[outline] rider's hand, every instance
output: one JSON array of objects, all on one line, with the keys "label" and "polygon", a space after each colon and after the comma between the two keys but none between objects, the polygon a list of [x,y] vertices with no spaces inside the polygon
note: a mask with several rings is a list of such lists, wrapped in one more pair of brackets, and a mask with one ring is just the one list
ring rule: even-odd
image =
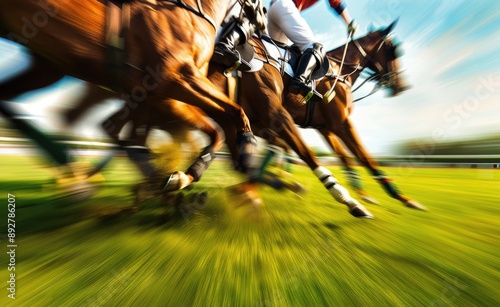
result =
[{"label": "rider's hand", "polygon": [[358,26],[357,23],[355,19],[352,19],[348,26],[347,30],[348,32],[348,34],[354,35],[356,31]]}]

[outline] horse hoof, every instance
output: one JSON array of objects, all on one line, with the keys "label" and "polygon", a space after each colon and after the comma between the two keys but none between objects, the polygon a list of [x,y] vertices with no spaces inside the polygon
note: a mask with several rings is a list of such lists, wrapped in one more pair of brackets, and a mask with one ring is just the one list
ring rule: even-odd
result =
[{"label": "horse hoof", "polygon": [[379,205],[379,202],[375,199],[372,197],[364,195],[360,196],[360,198],[365,202],[370,204]]},{"label": "horse hoof", "polygon": [[182,172],[178,171],[173,173],[172,173],[166,181],[163,187],[163,191],[166,192],[178,191],[184,188],[190,184],[190,180],[186,174]]},{"label": "horse hoof", "polygon": [[360,205],[354,207],[349,211],[351,215],[352,215],[357,218],[362,218],[371,219],[375,217],[367,210],[367,209]]},{"label": "horse hoof", "polygon": [[406,207],[418,210],[424,211],[428,211],[428,209],[427,208],[416,201],[414,200],[408,200],[404,202],[404,204]]}]

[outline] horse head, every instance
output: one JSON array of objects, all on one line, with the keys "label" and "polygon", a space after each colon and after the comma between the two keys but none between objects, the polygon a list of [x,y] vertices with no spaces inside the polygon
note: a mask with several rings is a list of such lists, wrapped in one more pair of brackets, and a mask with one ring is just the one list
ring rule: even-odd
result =
[{"label": "horse head", "polygon": [[391,96],[395,96],[410,88],[409,84],[406,81],[401,68],[399,59],[402,54],[401,49],[401,43],[394,43],[393,37],[391,33],[397,23],[397,19],[387,27],[367,35],[367,37],[374,37],[372,51],[366,58],[368,59],[367,66],[369,68],[373,71],[373,79],[377,81],[378,85],[389,90]]},{"label": "horse head", "polygon": [[[399,60],[401,47],[400,44],[395,44],[390,34],[396,25],[396,20],[388,26],[379,30],[370,32],[366,35],[350,42],[345,62],[349,65],[341,72],[350,76],[353,84],[363,69],[369,68],[372,72],[366,80],[372,80],[377,82],[377,87],[389,89],[392,97],[408,89],[409,85],[406,83],[400,68]],[[344,47],[342,46],[326,53],[332,60],[338,63]]]}]

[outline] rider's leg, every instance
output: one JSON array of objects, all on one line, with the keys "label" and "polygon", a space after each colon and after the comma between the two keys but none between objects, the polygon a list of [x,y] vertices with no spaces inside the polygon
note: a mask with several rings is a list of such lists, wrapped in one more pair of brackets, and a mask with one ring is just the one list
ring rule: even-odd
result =
[{"label": "rider's leg", "polygon": [[222,31],[219,42],[215,46],[213,60],[214,60],[227,66],[233,66],[237,60],[243,63],[239,64],[247,67],[240,67],[244,70],[250,69],[247,64],[241,61],[241,59],[235,47],[244,43],[251,37],[255,31],[255,26],[246,19],[241,20],[234,18],[231,21]]},{"label": "rider's leg", "polygon": [[289,91],[295,94],[300,93],[304,95],[311,91],[310,81],[309,80],[312,72],[318,67],[322,65],[325,57],[325,52],[323,46],[319,43],[314,43],[312,47],[305,50],[300,59],[294,76],[292,80],[289,84]]}]

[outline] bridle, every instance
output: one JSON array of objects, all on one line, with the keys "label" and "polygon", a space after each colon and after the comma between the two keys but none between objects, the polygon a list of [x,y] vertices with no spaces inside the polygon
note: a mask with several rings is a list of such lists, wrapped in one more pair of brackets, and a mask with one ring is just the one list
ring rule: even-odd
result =
[{"label": "bridle", "polygon": [[376,81],[375,85],[370,93],[362,97],[358,98],[353,101],[354,102],[361,100],[367,97],[372,95],[380,90],[384,88],[392,88],[396,84],[394,76],[400,75],[401,71],[397,70],[390,70],[389,67],[390,58],[396,58],[395,55],[390,53],[393,46],[389,44],[390,40],[389,36],[382,37],[383,38],[375,49],[375,55],[384,47],[386,58],[388,59],[385,64],[385,68],[378,60],[367,53],[357,40],[352,40],[353,43],[361,54],[371,65],[359,65],[362,67],[367,67],[371,66],[377,70],[372,73],[369,73],[363,82],[355,88],[352,92],[354,92],[360,88],[369,81]]},{"label": "bridle", "polygon": [[[348,64],[353,67],[352,71],[344,75],[344,79],[359,70],[362,70],[367,67],[374,67],[375,71],[367,75],[364,81],[351,91],[356,91],[369,81],[376,81],[375,85],[370,93],[353,101],[354,102],[358,101],[370,96],[384,88],[392,88],[395,84],[395,78],[393,78],[402,72],[398,70],[392,71],[388,68],[389,60],[386,62],[385,69],[380,61],[368,54],[358,40],[351,39],[351,43],[355,46],[357,50],[362,56],[360,63],[356,64]],[[377,54],[384,46],[386,54],[386,58],[396,57],[390,54],[391,48],[387,43],[390,39],[386,35],[379,43],[375,49],[375,54]],[[362,64],[365,59],[368,63],[368,65]],[[332,60],[337,61],[337,59],[332,58]]]}]

